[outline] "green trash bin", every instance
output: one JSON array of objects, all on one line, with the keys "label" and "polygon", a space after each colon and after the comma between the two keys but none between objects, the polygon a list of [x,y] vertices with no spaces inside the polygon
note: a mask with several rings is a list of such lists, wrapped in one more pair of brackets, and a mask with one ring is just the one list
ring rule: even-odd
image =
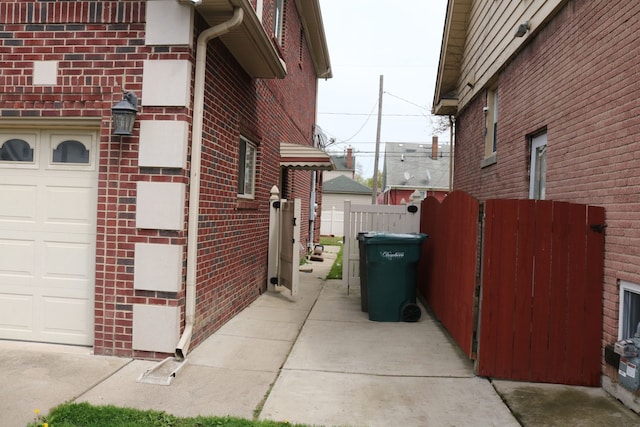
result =
[{"label": "green trash bin", "polygon": [[364,241],[369,238],[377,234],[377,232],[358,232],[357,237],[359,244],[359,270],[360,284],[361,306],[361,312],[368,312],[368,292],[367,279],[366,256],[365,245]]},{"label": "green trash bin", "polygon": [[429,236],[425,234],[376,233],[376,234],[362,236],[366,255],[368,306],[369,319],[374,321],[391,322],[406,321],[413,322],[418,321],[421,315],[420,309],[416,302],[416,267],[420,258],[422,242]]}]

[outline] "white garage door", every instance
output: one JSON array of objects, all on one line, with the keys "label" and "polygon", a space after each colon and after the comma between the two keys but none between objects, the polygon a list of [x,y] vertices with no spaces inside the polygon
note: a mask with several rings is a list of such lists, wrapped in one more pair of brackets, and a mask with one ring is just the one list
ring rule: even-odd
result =
[{"label": "white garage door", "polygon": [[88,132],[0,131],[0,338],[57,343],[85,345],[93,345],[93,309],[95,278],[95,248],[97,193],[97,134]]}]

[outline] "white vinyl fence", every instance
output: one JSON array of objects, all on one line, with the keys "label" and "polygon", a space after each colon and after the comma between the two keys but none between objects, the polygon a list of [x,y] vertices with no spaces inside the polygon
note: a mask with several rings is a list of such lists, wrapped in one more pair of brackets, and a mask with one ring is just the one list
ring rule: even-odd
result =
[{"label": "white vinyl fence", "polygon": [[350,201],[344,201],[344,241],[342,282],[347,285],[347,290],[352,285],[359,284],[360,273],[359,268],[359,244],[357,238],[358,232],[369,232],[418,233],[420,229],[420,195],[416,194],[408,205],[352,205]]},{"label": "white vinyl fence", "polygon": [[324,236],[342,236],[344,231],[344,212],[336,210],[334,206],[331,210],[322,210],[321,215],[321,229],[320,233]]}]

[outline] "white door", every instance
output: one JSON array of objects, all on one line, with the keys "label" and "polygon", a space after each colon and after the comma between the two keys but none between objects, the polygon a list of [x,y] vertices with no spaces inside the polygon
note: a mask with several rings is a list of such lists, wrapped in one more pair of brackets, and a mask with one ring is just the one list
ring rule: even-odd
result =
[{"label": "white door", "polygon": [[93,313],[95,278],[95,250],[97,191],[97,134],[92,132],[66,132],[29,130],[17,131],[0,131],[0,338],[68,344],[92,345],[94,324]]}]

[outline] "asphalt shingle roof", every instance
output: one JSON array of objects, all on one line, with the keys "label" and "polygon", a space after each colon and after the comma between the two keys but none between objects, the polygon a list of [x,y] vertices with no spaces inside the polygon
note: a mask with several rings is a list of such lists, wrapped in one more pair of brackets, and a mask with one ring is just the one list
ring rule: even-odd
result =
[{"label": "asphalt shingle roof", "polygon": [[371,194],[372,189],[345,176],[339,176],[324,182],[322,189],[323,193],[331,193],[354,194]]},{"label": "asphalt shingle roof", "polygon": [[335,166],[335,170],[340,171],[354,171],[355,169],[356,160],[355,156],[352,156],[352,167],[347,169],[347,158],[346,154],[331,154],[330,156]]},{"label": "asphalt shingle roof", "polygon": [[450,145],[440,143],[437,158],[432,160],[432,153],[431,144],[399,143],[387,143],[385,145],[385,152],[383,174],[383,187],[392,186],[423,187],[437,189],[449,189]]}]

